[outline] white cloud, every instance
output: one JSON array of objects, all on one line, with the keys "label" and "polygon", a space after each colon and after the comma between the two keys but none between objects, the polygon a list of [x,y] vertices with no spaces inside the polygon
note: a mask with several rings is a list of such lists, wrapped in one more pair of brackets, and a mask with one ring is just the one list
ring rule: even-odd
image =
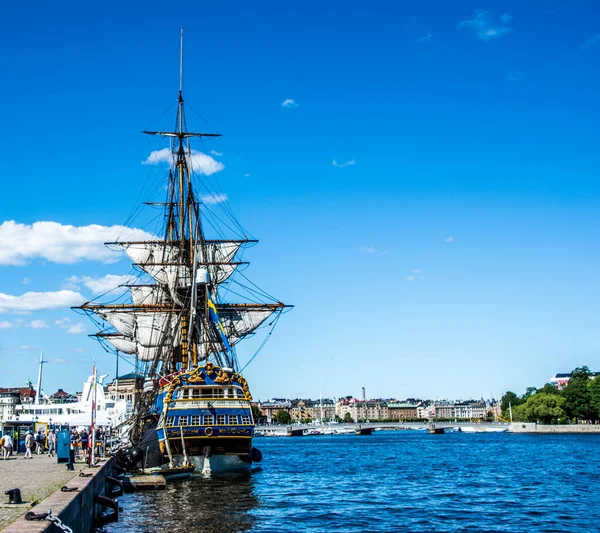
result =
[{"label": "white cloud", "polygon": [[24,277],[21,283],[24,284],[28,284],[32,281],[29,278],[25,277]]},{"label": "white cloud", "polygon": [[488,41],[502,36],[512,32],[513,31],[511,28],[503,27],[494,27],[492,28],[487,28],[478,32],[477,36],[482,40]]},{"label": "white cloud", "polygon": [[477,38],[485,41],[489,41],[495,39],[512,32],[514,30],[506,25],[513,18],[507,12],[500,16],[500,24],[496,23],[491,13],[484,10],[477,10],[473,19],[462,20],[457,27],[460,29],[465,28],[473,30]]},{"label": "white cloud", "polygon": [[28,325],[28,327],[35,329],[40,329],[49,327],[47,323],[43,320],[32,320]]},{"label": "white cloud", "polygon": [[13,220],[3,222],[0,226],[0,265],[11,265],[22,266],[32,259],[44,259],[53,263],[71,264],[84,260],[96,260],[108,263],[118,261],[121,256],[113,250],[108,249],[103,243],[119,239],[128,240],[152,240],[155,236],[142,230],[129,228],[122,226],[106,226],[96,225],[80,226],[64,225],[56,222],[46,221],[36,222],[30,225],[22,224]]},{"label": "white cloud", "polygon": [[[201,173],[208,176],[220,171],[225,168],[224,164],[216,160],[209,155],[196,150],[191,150],[191,157],[187,160],[190,167],[193,172]],[[171,163],[173,159],[173,154],[169,148],[163,148],[163,149],[151,152],[147,159],[141,163],[146,165],[150,164],[167,163]]]},{"label": "white cloud", "polygon": [[245,173],[244,176],[244,177],[248,177],[251,175],[249,173]]},{"label": "white cloud", "polygon": [[[80,322],[72,325],[70,318],[66,317],[56,321],[53,323],[59,327],[59,328],[64,329],[71,334],[81,334],[86,333],[87,330],[86,325]],[[72,351],[80,352],[79,351],[83,352],[83,349],[73,349]]]},{"label": "white cloud", "polygon": [[596,34],[585,41],[585,43],[581,46],[581,50],[587,51],[595,47],[600,46],[600,34]]},{"label": "white cloud", "polygon": [[515,83],[520,81],[524,78],[524,74],[522,72],[516,71],[509,71],[507,74],[507,80],[512,83]]},{"label": "white cloud", "polygon": [[418,274],[422,273],[422,270],[418,269],[414,269],[413,272],[414,274]]},{"label": "white cloud", "polygon": [[86,333],[87,329],[84,323],[79,322],[79,323],[73,325],[66,328],[67,333],[72,334],[82,334]]},{"label": "white cloud", "polygon": [[31,350],[35,347],[33,347],[29,345],[21,345],[20,348],[22,350]]},{"label": "white cloud", "polygon": [[67,362],[65,359],[61,358],[57,358],[50,361],[53,364],[66,364]]},{"label": "white cloud", "polygon": [[339,168],[343,168],[349,166],[354,166],[356,163],[354,159],[352,159],[344,163],[338,163],[336,159],[335,158],[332,162],[332,165]]},{"label": "white cloud", "polygon": [[78,305],[84,302],[84,297],[80,294],[76,292],[68,290],[62,290],[54,292],[27,292],[20,296],[16,296],[0,293],[0,312],[6,312],[13,313],[37,311],[47,309],[53,309]]},{"label": "white cloud", "polygon": [[433,36],[430,31],[429,33],[428,31],[427,35],[418,38],[417,41],[421,43],[428,42],[432,40],[433,38]]},{"label": "white cloud", "polygon": [[9,329],[13,327],[13,323],[9,321],[0,321],[0,329]]},{"label": "white cloud", "polygon": [[224,154],[222,153],[217,151],[213,149],[213,150],[210,151],[210,154],[217,156],[221,156]]},{"label": "white cloud", "polygon": [[80,348],[71,348],[70,351],[77,353],[84,353],[84,349]]},{"label": "white cloud", "polygon": [[209,195],[205,195],[201,197],[202,204],[203,203],[209,205],[217,204],[220,203],[225,202],[229,199],[228,198],[226,194],[213,194]]},{"label": "white cloud", "polygon": [[453,236],[449,236],[449,237],[445,239],[445,242],[449,243],[453,242],[454,238]]},{"label": "white cloud", "polygon": [[362,246],[360,249],[361,252],[370,255],[382,256],[387,254],[389,252],[376,249],[375,247],[371,246]]},{"label": "white cloud", "polygon": [[81,284],[85,285],[88,288],[95,294],[103,294],[131,281],[132,281],[131,275],[115,275],[109,274],[102,277],[96,278],[88,276],[72,276],[66,279],[62,286],[63,289],[79,290]]},{"label": "white cloud", "polygon": [[406,276],[406,281],[410,281],[411,282],[415,280],[415,276],[411,275],[407,277]]},{"label": "white cloud", "polygon": [[287,99],[282,102],[281,106],[287,108],[294,108],[299,107],[299,104],[295,103],[296,102],[292,99]]}]

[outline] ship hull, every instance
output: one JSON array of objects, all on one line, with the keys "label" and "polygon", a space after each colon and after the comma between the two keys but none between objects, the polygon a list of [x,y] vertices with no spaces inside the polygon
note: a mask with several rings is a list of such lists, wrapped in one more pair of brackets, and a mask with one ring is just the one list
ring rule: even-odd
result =
[{"label": "ship hull", "polygon": [[252,463],[243,461],[236,455],[214,455],[207,459],[203,456],[194,456],[188,457],[189,461],[196,465],[193,476],[197,476],[216,475],[232,473],[240,473],[249,472],[252,467]]}]

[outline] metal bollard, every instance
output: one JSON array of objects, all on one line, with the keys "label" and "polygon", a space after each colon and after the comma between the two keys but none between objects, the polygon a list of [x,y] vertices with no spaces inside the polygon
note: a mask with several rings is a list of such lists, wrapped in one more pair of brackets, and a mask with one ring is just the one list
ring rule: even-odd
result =
[{"label": "metal bollard", "polygon": [[20,489],[16,488],[5,491],[5,494],[9,496],[9,504],[21,504],[23,503],[20,491]]}]

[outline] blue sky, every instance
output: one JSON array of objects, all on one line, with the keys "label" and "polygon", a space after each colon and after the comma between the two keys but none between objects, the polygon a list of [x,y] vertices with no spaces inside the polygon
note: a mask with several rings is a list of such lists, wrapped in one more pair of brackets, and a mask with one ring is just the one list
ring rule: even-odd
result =
[{"label": "blue sky", "polygon": [[[45,390],[79,390],[95,359],[102,372],[114,376],[114,359],[86,334],[95,333],[93,325],[68,309],[75,298],[91,298],[106,276],[128,275],[130,263],[100,247],[106,228],[125,224],[140,200],[158,199],[164,173],[141,163],[164,145],[139,133],[143,129],[173,126],[177,91],[179,26],[185,26],[184,87],[190,130],[219,130],[225,137],[194,146],[225,167],[214,175],[240,221],[261,242],[244,256],[253,263],[244,273],[270,293],[296,306],[279,323],[269,343],[245,371],[255,398],[359,395],[363,385],[369,397],[480,397],[542,384],[553,374],[585,364],[598,369],[599,265],[600,152],[598,146],[600,36],[599,7],[592,2],[254,2],[186,3],[179,12],[157,2],[49,5],[41,2],[3,5],[0,19],[2,128],[1,134],[0,257],[0,387],[36,380],[38,351],[46,353]],[[146,228],[157,212],[142,211],[131,225]],[[239,344],[240,359],[247,362],[259,340]]]}]

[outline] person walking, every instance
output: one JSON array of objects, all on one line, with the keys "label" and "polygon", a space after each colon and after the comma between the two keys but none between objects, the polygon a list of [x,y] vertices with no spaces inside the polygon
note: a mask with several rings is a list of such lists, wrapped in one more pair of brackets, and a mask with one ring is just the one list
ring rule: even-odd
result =
[{"label": "person walking", "polygon": [[56,435],[54,431],[55,430],[50,430],[48,436],[48,456],[50,457],[54,457],[55,446],[56,442]]},{"label": "person walking", "polygon": [[45,439],[43,435],[41,430],[39,430],[35,437],[36,448],[36,452],[39,456],[44,450],[44,443]]},{"label": "person walking", "polygon": [[24,457],[23,458],[25,459],[30,458],[31,460],[32,456],[32,449],[35,444],[35,441],[31,431],[28,431],[26,435],[25,442],[26,452]]},{"label": "person walking", "polygon": [[3,455],[3,459],[7,461],[10,457],[12,453],[13,446],[13,442],[11,434],[8,431],[3,437],[2,447]]},{"label": "person walking", "polygon": [[88,432],[84,429],[83,430],[80,434],[81,445],[82,449],[82,453],[84,462],[87,462],[88,452],[88,448],[89,436]]}]

